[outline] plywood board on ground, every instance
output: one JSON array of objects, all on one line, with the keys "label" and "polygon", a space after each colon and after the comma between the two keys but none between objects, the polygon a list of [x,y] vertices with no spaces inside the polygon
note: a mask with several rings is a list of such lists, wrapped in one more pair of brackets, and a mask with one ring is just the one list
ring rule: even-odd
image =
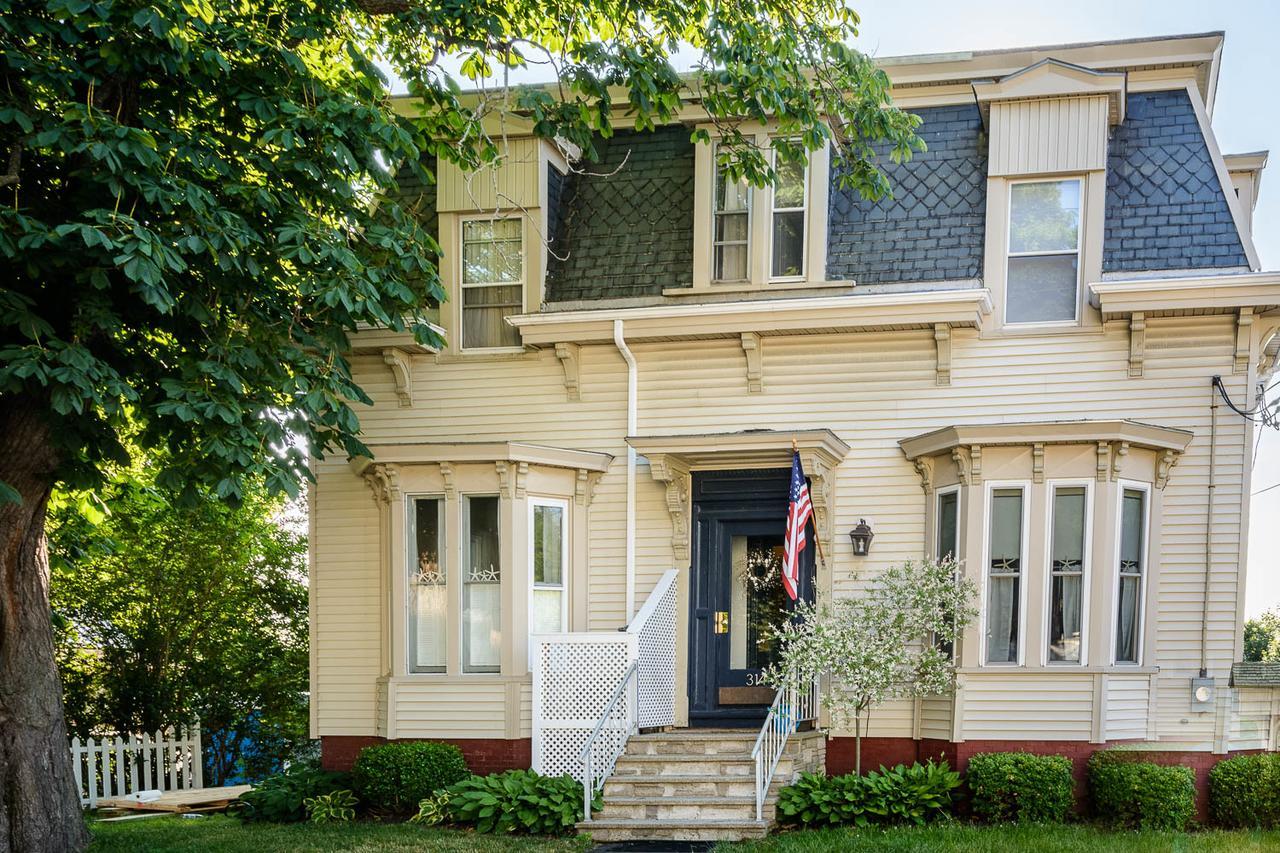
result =
[{"label": "plywood board on ground", "polygon": [[116,808],[146,811],[181,812],[213,809],[226,806],[253,787],[249,785],[230,786],[211,788],[187,789],[167,792],[157,799],[144,802],[123,798],[99,800],[98,808]]}]

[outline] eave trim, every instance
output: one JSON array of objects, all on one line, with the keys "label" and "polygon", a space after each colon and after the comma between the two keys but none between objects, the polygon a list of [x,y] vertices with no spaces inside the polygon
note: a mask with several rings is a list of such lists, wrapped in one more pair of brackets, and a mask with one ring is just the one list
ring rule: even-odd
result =
[{"label": "eave trim", "polygon": [[1095,444],[1099,442],[1125,442],[1134,447],[1183,452],[1193,438],[1193,432],[1127,420],[1056,421],[950,426],[902,440],[899,444],[908,460],[939,455],[958,447],[973,446],[1018,446],[1040,444]]}]

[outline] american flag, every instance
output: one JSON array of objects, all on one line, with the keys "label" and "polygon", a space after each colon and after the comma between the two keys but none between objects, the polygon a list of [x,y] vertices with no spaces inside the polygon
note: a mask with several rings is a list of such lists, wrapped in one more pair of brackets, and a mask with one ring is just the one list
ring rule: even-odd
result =
[{"label": "american flag", "polygon": [[787,593],[793,601],[798,598],[800,553],[806,546],[806,527],[813,511],[809,490],[803,471],[799,454],[793,450],[793,460],[789,498],[789,505],[784,545],[784,554],[782,568],[782,582]]}]

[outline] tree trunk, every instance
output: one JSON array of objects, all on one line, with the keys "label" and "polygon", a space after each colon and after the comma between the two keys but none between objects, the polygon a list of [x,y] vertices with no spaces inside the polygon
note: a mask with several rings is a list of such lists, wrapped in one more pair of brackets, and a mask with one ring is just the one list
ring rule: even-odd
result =
[{"label": "tree trunk", "polygon": [[48,500],[53,486],[57,455],[41,407],[29,398],[0,398],[0,479],[18,492],[22,503],[0,503],[0,853],[80,850],[89,842],[73,777],[63,713],[61,687],[54,660],[49,599],[49,567],[44,528]]}]

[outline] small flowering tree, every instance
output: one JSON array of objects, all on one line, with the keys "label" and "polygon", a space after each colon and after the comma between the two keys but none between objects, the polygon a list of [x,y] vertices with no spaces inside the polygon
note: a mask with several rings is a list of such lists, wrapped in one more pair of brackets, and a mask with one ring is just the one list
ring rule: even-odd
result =
[{"label": "small flowering tree", "polygon": [[788,684],[806,684],[821,676],[829,677],[832,685],[824,700],[833,727],[855,730],[855,770],[861,773],[861,738],[872,707],[888,699],[940,694],[952,687],[954,672],[953,650],[958,636],[976,615],[974,582],[962,577],[956,562],[926,560],[893,566],[876,577],[863,595],[827,603],[798,605],[793,618],[777,629],[781,647],[780,661],[765,673],[766,680],[778,688]]}]

